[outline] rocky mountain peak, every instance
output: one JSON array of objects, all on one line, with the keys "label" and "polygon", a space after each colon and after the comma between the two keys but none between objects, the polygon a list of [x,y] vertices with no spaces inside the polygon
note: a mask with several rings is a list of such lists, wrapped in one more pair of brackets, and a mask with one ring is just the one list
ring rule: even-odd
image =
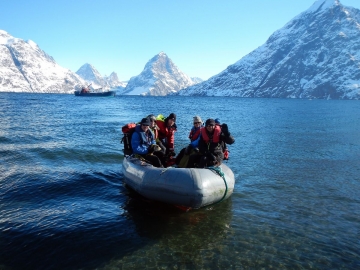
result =
[{"label": "rocky mountain peak", "polygon": [[104,79],[103,78],[99,72],[95,69],[95,67],[88,63],[86,63],[80,67],[76,73],[77,74],[85,80],[89,82],[94,84],[93,86],[97,85],[101,87],[104,87],[105,85]]},{"label": "rocky mountain peak", "polygon": [[160,52],[148,61],[145,66],[143,71],[137,76],[131,78],[126,87],[123,94],[132,95],[158,95],[162,96],[171,93],[179,91],[181,89],[194,84],[194,83],[188,76],[178,69],[178,68],[172,61],[164,52]]},{"label": "rocky mountain peak", "polygon": [[77,74],[89,84],[91,84],[91,88],[97,89],[102,88],[103,90],[114,89],[124,89],[126,85],[126,83],[120,81],[117,74],[113,72],[108,76],[102,76],[94,66],[88,63],[83,64],[76,73]]},{"label": "rocky mountain peak", "polygon": [[0,91],[21,92],[54,93],[73,93],[75,85],[85,83],[82,79],[74,73],[67,69],[63,68],[57,64],[53,58],[40,49],[36,43],[30,40],[26,41],[12,36],[4,30],[0,30]]},{"label": "rocky mountain peak", "polygon": [[176,67],[172,61],[164,52],[160,52],[160,53],[156,55],[151,59],[149,60],[145,66],[144,71],[147,71],[153,73],[167,72],[172,73],[176,72],[177,74],[179,71],[177,67]]},{"label": "rocky mountain peak", "polygon": [[269,37],[266,43],[242,58],[222,72],[206,81],[178,92],[182,95],[221,95],[251,97],[313,98],[354,99],[360,99],[360,11],[354,8],[345,7],[337,0],[318,0],[310,8],[296,17]]},{"label": "rocky mountain peak", "polygon": [[126,87],[126,83],[119,80],[117,73],[113,72],[108,76],[105,76],[104,78],[107,83],[110,87],[112,89],[118,89],[122,90]]},{"label": "rocky mountain peak", "polygon": [[337,5],[341,5],[339,1],[340,0],[318,0],[314,2],[314,4],[305,12],[318,12]]}]

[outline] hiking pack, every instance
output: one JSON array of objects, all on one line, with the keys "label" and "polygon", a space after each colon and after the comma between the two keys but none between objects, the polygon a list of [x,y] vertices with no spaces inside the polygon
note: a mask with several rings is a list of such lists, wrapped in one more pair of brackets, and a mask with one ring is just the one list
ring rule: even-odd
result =
[{"label": "hiking pack", "polygon": [[123,151],[125,156],[130,155],[134,152],[133,151],[131,145],[131,138],[133,133],[134,133],[136,125],[136,123],[129,123],[123,126],[122,125],[122,130],[123,136],[120,142],[124,144],[124,148]]}]

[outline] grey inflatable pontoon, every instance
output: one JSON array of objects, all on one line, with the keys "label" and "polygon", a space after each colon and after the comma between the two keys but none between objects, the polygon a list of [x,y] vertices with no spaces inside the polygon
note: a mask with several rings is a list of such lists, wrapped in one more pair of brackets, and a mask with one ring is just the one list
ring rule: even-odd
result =
[{"label": "grey inflatable pontoon", "polygon": [[202,169],[196,168],[176,168],[172,167],[166,168],[158,168],[136,158],[131,156],[124,157],[122,169],[124,176],[124,182],[131,188],[146,198],[182,207],[195,209],[219,202],[228,198],[233,192],[235,181],[234,175],[230,168],[223,164],[219,167]]}]

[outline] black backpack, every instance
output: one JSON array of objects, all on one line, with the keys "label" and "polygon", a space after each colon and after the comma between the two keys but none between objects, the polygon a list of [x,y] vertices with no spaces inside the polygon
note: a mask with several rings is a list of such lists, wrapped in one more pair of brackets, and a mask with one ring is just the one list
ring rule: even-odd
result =
[{"label": "black backpack", "polygon": [[133,133],[134,133],[136,125],[135,123],[128,123],[122,127],[123,136],[120,142],[124,144],[124,148],[123,151],[125,156],[131,155],[133,153],[131,143],[131,138]]}]

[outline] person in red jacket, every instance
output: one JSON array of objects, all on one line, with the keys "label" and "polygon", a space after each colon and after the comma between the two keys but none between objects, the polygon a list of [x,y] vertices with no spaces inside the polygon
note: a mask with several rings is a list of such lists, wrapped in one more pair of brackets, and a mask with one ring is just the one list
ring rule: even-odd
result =
[{"label": "person in red jacket", "polygon": [[180,167],[186,167],[187,162],[190,155],[191,154],[193,154],[193,150],[192,143],[195,141],[200,139],[200,131],[203,126],[204,128],[202,120],[200,116],[194,116],[193,119],[193,126],[190,131],[189,135],[190,143],[187,147],[183,148],[176,157],[175,163]]},{"label": "person in red jacket", "polygon": [[158,138],[163,144],[166,148],[166,152],[168,156],[174,156],[176,155],[174,147],[175,146],[174,141],[174,134],[177,130],[176,121],[176,117],[175,113],[170,113],[170,115],[166,118],[164,120],[160,119],[156,120],[156,123],[159,129],[158,132]]}]

